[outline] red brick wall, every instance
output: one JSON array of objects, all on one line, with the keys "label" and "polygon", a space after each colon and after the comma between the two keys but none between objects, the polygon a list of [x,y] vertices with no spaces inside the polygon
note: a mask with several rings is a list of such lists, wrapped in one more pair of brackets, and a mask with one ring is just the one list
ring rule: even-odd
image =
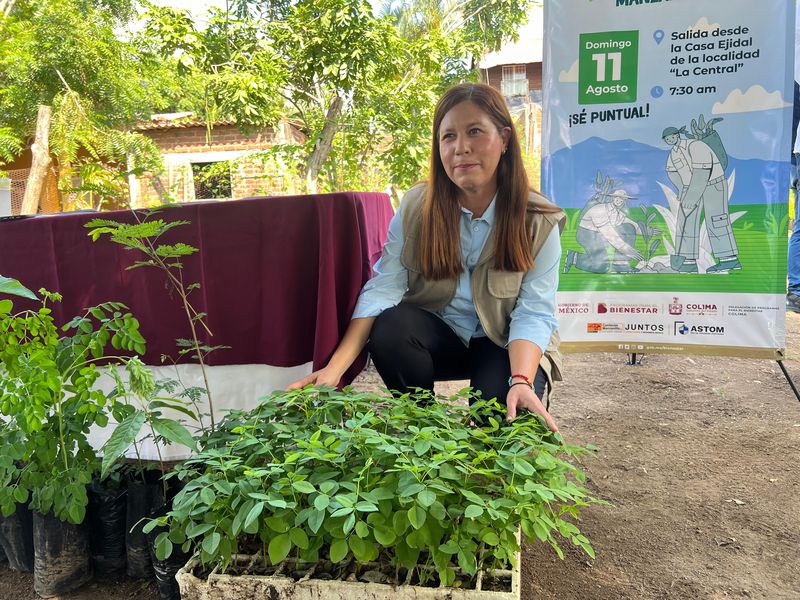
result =
[{"label": "red brick wall", "polygon": [[[212,129],[209,140],[205,126],[197,126],[146,130],[140,131],[158,145],[163,154],[182,154],[212,152],[265,150],[275,145],[279,139],[278,132],[271,128],[244,134],[234,125],[218,125]],[[274,165],[256,158],[244,157],[234,160],[231,170],[231,185],[233,198],[263,195],[279,195],[294,194],[300,192],[300,182],[293,177],[279,173]],[[161,178],[164,187],[178,202],[187,197],[185,187],[188,177],[178,169],[173,168],[171,182],[168,168]],[[152,185],[139,177],[137,206],[158,203],[158,196]],[[303,135],[294,128],[289,129],[290,142],[303,142]],[[196,156],[191,160],[200,162]]]},{"label": "red brick wall", "polygon": [[238,161],[232,172],[232,191],[234,199],[253,196],[276,195],[288,195],[301,193],[300,182],[294,178],[278,172],[275,165],[263,161],[257,157],[246,157]]},{"label": "red brick wall", "polygon": [[212,129],[210,141],[206,139],[207,129],[203,126],[197,126],[177,128],[145,130],[140,132],[153,140],[161,148],[163,153],[197,152],[254,149],[265,149],[271,147],[276,142],[276,133],[274,129],[270,128],[247,135],[242,134],[235,125],[219,125]]}]

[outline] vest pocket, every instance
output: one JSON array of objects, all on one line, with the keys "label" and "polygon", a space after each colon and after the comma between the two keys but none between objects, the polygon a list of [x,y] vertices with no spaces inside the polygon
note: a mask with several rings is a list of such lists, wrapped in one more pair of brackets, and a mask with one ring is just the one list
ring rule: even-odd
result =
[{"label": "vest pocket", "polygon": [[493,269],[488,269],[488,288],[489,292],[493,297],[500,298],[515,298],[518,296],[524,274],[523,272],[501,271]]}]

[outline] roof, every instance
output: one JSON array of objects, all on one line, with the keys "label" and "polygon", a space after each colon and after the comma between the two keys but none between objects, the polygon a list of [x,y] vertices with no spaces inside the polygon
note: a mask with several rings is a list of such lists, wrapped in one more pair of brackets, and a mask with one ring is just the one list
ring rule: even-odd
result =
[{"label": "roof", "polygon": [[[179,128],[206,127],[207,123],[204,120],[197,118],[193,112],[180,112],[178,113],[167,113],[151,115],[150,121],[143,121],[136,124],[133,129],[137,131],[174,129]],[[213,126],[228,125],[234,125],[237,123],[233,120],[221,120],[214,122]]]},{"label": "roof", "polygon": [[544,35],[543,28],[543,8],[539,6],[533,6],[528,13],[528,23],[519,29],[519,38],[517,42],[510,42],[503,45],[499,51],[486,53],[479,64],[479,68],[486,69],[501,65],[509,65],[542,62],[543,58],[543,39]]}]

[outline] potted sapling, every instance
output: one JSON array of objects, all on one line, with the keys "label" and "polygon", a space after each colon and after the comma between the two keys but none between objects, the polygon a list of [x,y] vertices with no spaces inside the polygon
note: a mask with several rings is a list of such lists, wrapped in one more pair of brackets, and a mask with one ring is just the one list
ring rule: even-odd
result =
[{"label": "potted sapling", "polygon": [[322,389],[308,389],[274,393],[252,411],[231,411],[205,439],[203,449],[177,471],[183,485],[167,515],[146,526],[166,528],[156,538],[156,552],[163,557],[178,549],[195,554],[177,576],[183,599],[220,598],[387,598],[403,594],[414,597],[519,598],[519,555],[521,538],[542,540],[560,554],[562,541],[577,545],[593,556],[592,548],[577,526],[578,511],[595,501],[582,485],[582,472],[567,461],[585,450],[566,445],[534,416],[525,415],[508,424],[496,402],[485,402],[465,391],[445,403],[426,398]]}]

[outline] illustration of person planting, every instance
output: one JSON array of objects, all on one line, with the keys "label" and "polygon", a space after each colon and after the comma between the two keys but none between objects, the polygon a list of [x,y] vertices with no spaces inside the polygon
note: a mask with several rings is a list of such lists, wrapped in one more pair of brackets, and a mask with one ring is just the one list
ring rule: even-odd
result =
[{"label": "illustration of person planting", "polygon": [[595,185],[595,194],[589,199],[578,217],[576,239],[585,251],[568,250],[563,269],[563,273],[568,273],[573,267],[591,273],[638,273],[639,268],[630,264],[630,260],[641,261],[645,258],[635,247],[637,236],[637,223],[630,218],[627,203],[632,197],[624,189],[617,188],[618,182],[614,182],[611,178],[598,173]]},{"label": "illustration of person planting", "polygon": [[714,129],[714,125],[723,119],[717,117],[705,123],[702,113],[698,120],[691,120],[692,134],[687,133],[686,128],[666,127],[662,133],[662,138],[671,148],[666,164],[667,175],[678,192],[678,211],[676,227],[674,252],[670,255],[670,266],[673,272],[684,273],[698,273],[698,260],[701,242],[701,227],[704,222],[712,253],[717,262],[705,269],[705,273],[724,273],[741,268],[737,245],[731,225],[728,205],[729,195],[728,182],[725,176],[728,158],[719,134]]}]

